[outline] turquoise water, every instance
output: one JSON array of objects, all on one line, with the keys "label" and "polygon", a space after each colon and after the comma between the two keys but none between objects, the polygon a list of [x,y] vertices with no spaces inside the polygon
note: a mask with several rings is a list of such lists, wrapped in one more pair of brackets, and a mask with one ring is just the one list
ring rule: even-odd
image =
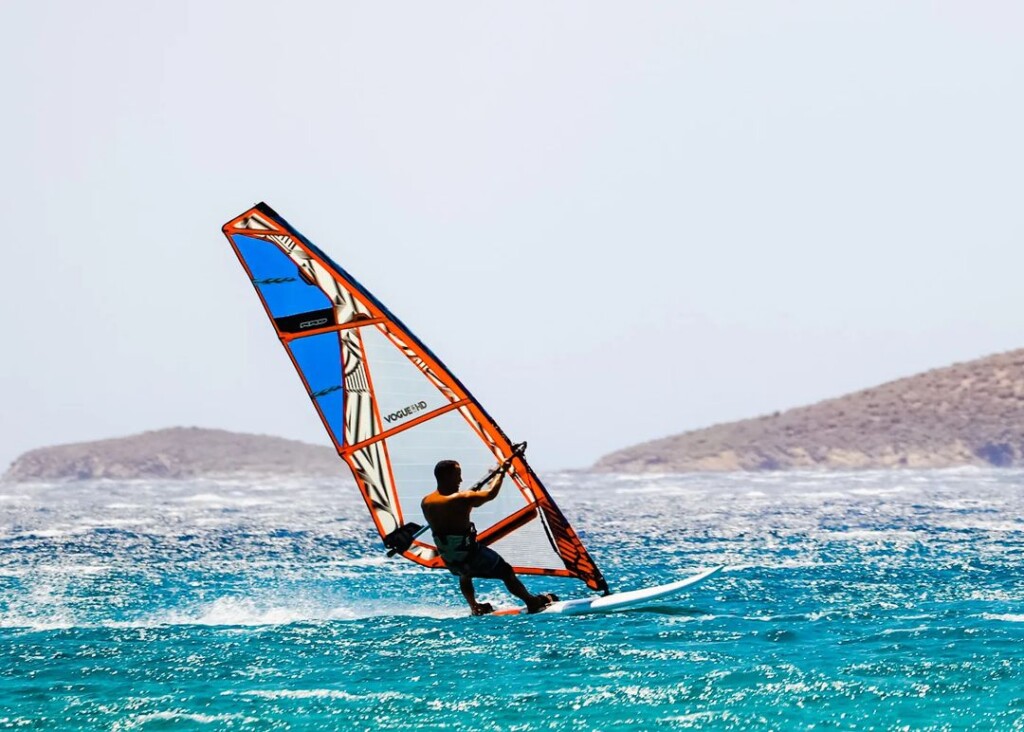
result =
[{"label": "turquoise water", "polygon": [[[474,730],[765,729],[788,730],[1024,730],[1024,472],[944,471],[932,472],[635,477],[556,473],[547,482],[617,590],[665,582],[719,562],[731,568],[683,597],[648,609],[615,615],[467,618],[453,577],[385,558],[348,481],[228,481],[0,485],[0,729],[208,730],[419,729]],[[581,583],[526,577],[527,585],[573,597],[586,595]],[[479,581],[484,599],[509,605],[497,582]]]}]

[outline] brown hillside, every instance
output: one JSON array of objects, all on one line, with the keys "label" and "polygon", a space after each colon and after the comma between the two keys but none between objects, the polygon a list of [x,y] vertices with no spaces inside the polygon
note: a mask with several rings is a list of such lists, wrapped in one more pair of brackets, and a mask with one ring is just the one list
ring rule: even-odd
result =
[{"label": "brown hillside", "polygon": [[602,457],[594,466],[596,470],[630,472],[681,472],[711,470],[834,469],[910,467],[944,467],[970,465],[1024,466],[1024,348],[915,375],[838,398],[768,416],[713,426],[634,446]]},{"label": "brown hillside", "polygon": [[3,477],[7,481],[79,479],[186,478],[198,476],[243,473],[282,475],[338,475],[345,469],[333,449],[277,437],[234,433],[222,430],[191,428],[171,428],[122,438],[41,448],[27,452],[15,460]]}]

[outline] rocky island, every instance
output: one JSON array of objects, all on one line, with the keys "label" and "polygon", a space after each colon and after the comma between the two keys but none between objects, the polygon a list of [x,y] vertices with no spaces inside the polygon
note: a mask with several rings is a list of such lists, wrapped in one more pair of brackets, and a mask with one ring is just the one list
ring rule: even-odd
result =
[{"label": "rocky island", "polygon": [[32,450],[18,457],[3,476],[3,480],[17,482],[41,480],[137,479],[142,478],[182,479],[203,476],[245,474],[333,476],[348,472],[332,448],[270,436],[236,433],[223,430],[179,427],[148,432],[121,438],[48,447]]},{"label": "rocky island", "polygon": [[923,373],[837,398],[775,414],[700,429],[626,448],[601,458],[593,469],[611,472],[669,472],[810,469],[931,468],[962,466],[1024,466],[1024,348]]}]

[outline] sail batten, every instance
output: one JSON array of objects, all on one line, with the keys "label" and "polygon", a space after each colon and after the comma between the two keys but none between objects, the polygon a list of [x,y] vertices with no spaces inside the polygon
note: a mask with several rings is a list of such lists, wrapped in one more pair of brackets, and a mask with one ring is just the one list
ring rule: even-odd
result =
[{"label": "sail batten", "polygon": [[341,450],[343,454],[348,453],[374,443],[388,438],[400,433],[405,430],[412,428],[432,419],[464,406],[469,403],[466,399],[439,408],[435,410],[392,429],[381,433],[362,442],[346,447]]},{"label": "sail batten", "polygon": [[[265,204],[260,204],[225,224],[223,230],[250,279],[269,318],[342,460],[349,466],[381,538],[409,522],[423,522],[419,500],[432,489],[434,463],[446,457],[460,461],[465,475],[485,474],[489,468],[513,454],[511,441],[461,382],[402,322],[348,273]],[[493,545],[520,573],[576,577],[595,590],[607,590],[601,572],[525,458],[515,457],[500,496],[473,511],[481,543]],[[428,567],[444,566],[425,534],[401,556]]]}]

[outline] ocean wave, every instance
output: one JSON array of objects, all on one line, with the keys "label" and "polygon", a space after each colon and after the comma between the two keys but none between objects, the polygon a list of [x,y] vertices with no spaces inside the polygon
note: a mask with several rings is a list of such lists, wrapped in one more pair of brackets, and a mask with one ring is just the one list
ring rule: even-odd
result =
[{"label": "ocean wave", "polygon": [[222,597],[191,610],[169,612],[155,616],[152,622],[159,625],[249,626],[284,625],[302,622],[355,619],[358,615],[349,608],[342,606],[327,606],[308,603],[277,604],[236,597]]},{"label": "ocean wave", "polygon": [[[112,732],[119,732],[143,728],[151,723],[168,723],[186,722],[192,724],[205,725],[238,722],[247,725],[258,723],[260,718],[251,717],[238,713],[207,714],[184,711],[159,711],[130,717],[126,719],[117,721],[111,726]],[[167,725],[160,724],[161,729]]]},{"label": "ocean wave", "polygon": [[0,629],[36,632],[75,629],[136,629],[195,626],[256,628],[311,623],[341,622],[390,617],[447,619],[466,616],[466,610],[452,606],[415,606],[386,603],[381,604],[335,605],[304,602],[285,604],[269,603],[233,597],[224,597],[191,609],[161,611],[144,617],[122,620],[89,618],[70,607],[39,607],[34,610],[23,609],[0,612]]},{"label": "ocean wave", "polygon": [[268,689],[237,691],[226,691],[221,694],[227,696],[234,696],[253,697],[267,700],[322,699],[350,701],[358,701],[371,700],[388,702],[412,697],[408,695],[393,691],[377,692],[367,692],[359,694],[352,693],[344,690],[315,688],[317,689]]},{"label": "ocean wave", "polygon": [[314,599],[292,598],[285,602],[280,599],[255,599],[235,597],[222,597],[189,610],[167,612],[153,616],[147,623],[154,625],[247,626],[274,626],[314,622],[347,621],[390,616],[440,618],[454,617],[465,613],[446,606],[408,605],[390,602],[378,603],[361,602],[346,604],[336,604]]},{"label": "ocean wave", "polygon": [[1024,614],[1004,614],[984,613],[980,616],[987,620],[1015,623],[1024,623]]},{"label": "ocean wave", "polygon": [[242,495],[233,495],[229,496],[225,495],[209,493],[204,493],[181,497],[181,502],[203,504],[214,506],[253,507],[266,505],[274,503],[270,500],[262,497],[254,497]]}]

